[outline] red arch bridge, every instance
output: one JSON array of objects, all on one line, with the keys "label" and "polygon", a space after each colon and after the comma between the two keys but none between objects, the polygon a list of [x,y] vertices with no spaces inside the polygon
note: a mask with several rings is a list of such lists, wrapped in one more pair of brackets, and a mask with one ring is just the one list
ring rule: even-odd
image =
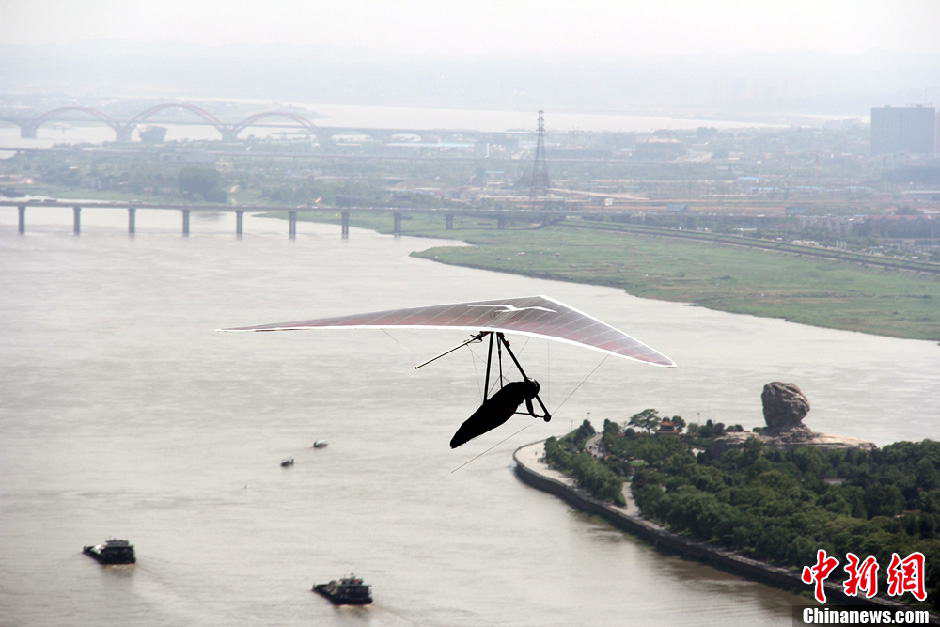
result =
[{"label": "red arch bridge", "polygon": [[76,114],[92,121],[100,121],[114,130],[118,142],[130,142],[134,132],[138,126],[169,110],[183,111],[194,116],[196,122],[214,127],[220,134],[223,140],[234,141],[243,130],[271,119],[278,120],[289,126],[298,128],[310,135],[314,135],[321,139],[328,139],[312,121],[297,112],[282,110],[269,110],[254,114],[234,123],[224,122],[210,112],[199,106],[183,102],[168,102],[153,106],[132,116],[126,120],[119,120],[105,112],[93,107],[72,105],[55,108],[32,117],[20,118],[6,117],[2,120],[19,126],[23,138],[36,138],[38,130],[44,123],[63,120],[73,120]]},{"label": "red arch bridge", "polygon": [[189,119],[184,122],[176,121],[171,123],[199,124],[214,127],[224,141],[235,141],[244,130],[253,126],[275,125],[298,129],[309,136],[315,136],[321,145],[332,142],[335,135],[365,135],[376,141],[392,141],[398,136],[405,135],[415,137],[421,141],[460,141],[484,139],[491,143],[515,145],[524,133],[512,132],[487,132],[468,130],[426,130],[359,127],[325,127],[317,125],[307,117],[298,112],[287,110],[268,110],[253,114],[239,121],[233,122],[224,121],[202,107],[184,102],[167,102],[152,106],[123,121],[97,108],[75,105],[58,107],[30,117],[0,117],[0,121],[19,126],[23,138],[35,138],[40,127],[48,122],[86,120],[101,122],[112,129],[118,142],[130,142],[136,129],[141,125],[155,120],[157,116],[171,110],[184,112]]}]

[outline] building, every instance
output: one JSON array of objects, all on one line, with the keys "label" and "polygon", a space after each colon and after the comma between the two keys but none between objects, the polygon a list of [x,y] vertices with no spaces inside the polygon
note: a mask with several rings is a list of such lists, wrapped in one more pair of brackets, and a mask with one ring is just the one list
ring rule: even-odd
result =
[{"label": "building", "polygon": [[937,127],[937,117],[935,108],[926,106],[898,107],[885,106],[871,108],[871,154],[910,153],[930,154],[934,152]]},{"label": "building", "polygon": [[656,435],[660,435],[664,434],[669,435],[679,435],[681,431],[681,426],[676,422],[669,420],[663,420],[660,424]]},{"label": "building", "polygon": [[633,154],[633,160],[658,162],[673,161],[685,155],[686,151],[685,145],[680,141],[674,138],[662,137],[650,137],[637,142]]}]

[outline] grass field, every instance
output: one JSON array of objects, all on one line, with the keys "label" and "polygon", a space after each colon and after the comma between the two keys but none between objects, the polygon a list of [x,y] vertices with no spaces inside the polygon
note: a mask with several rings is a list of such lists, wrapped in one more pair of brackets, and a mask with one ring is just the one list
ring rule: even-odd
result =
[{"label": "grass field", "polygon": [[[442,217],[404,214],[402,228],[404,235],[463,240],[475,246],[433,247],[413,255],[450,264],[574,282],[617,287],[637,296],[696,304],[718,310],[778,318],[825,327],[899,337],[940,340],[940,278],[893,270],[866,268],[850,262],[808,258],[789,254],[718,244],[598,230],[553,227],[495,229],[494,220],[458,217],[455,230],[444,230]],[[352,213],[352,225],[392,232],[391,214],[363,215]],[[322,222],[339,222],[335,214],[321,214],[302,218]]]}]

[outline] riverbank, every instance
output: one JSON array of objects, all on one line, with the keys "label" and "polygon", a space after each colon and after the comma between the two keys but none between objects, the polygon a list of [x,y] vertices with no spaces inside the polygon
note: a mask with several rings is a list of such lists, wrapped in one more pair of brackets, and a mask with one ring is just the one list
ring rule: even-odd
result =
[{"label": "riverbank", "polygon": [[[445,230],[441,216],[403,215],[402,233],[411,236],[459,240],[472,246],[436,246],[412,255],[448,264],[535,277],[620,288],[633,295],[667,301],[690,303],[716,310],[780,319],[817,326],[886,336],[940,341],[940,277],[865,267],[850,261],[801,257],[794,254],[690,240],[669,239],[636,233],[560,227],[495,229],[492,219],[459,216],[453,230]],[[386,213],[367,215],[354,213],[351,224],[389,234],[392,230],[392,218]],[[301,220],[338,223],[336,215],[302,215]]]},{"label": "riverbank", "polygon": [[[705,562],[715,567],[751,579],[797,592],[806,592],[809,588],[801,581],[799,572],[750,558],[708,543],[702,542],[671,532],[663,526],[643,518],[634,502],[629,483],[625,483],[623,490],[626,505],[620,506],[598,500],[576,486],[574,480],[551,468],[543,460],[544,440],[516,448],[513,454],[516,475],[526,484],[557,496],[575,508],[600,516],[615,527],[638,536],[651,543],[658,549]],[[826,582],[826,594],[831,604],[864,605],[894,609],[906,608],[903,604],[885,599],[864,599],[846,596],[838,583]],[[939,619],[932,615],[932,623]]]}]

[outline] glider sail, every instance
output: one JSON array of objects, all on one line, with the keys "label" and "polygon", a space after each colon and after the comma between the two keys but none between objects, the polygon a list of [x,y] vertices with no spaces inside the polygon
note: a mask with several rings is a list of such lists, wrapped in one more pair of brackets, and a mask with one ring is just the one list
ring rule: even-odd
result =
[{"label": "glider sail", "polygon": [[576,345],[661,367],[675,367],[671,359],[610,325],[546,296],[527,297],[399,309],[303,321],[286,322],[222,329],[223,331],[249,332],[286,331],[332,328],[393,328],[400,327],[498,332],[546,338]]}]

